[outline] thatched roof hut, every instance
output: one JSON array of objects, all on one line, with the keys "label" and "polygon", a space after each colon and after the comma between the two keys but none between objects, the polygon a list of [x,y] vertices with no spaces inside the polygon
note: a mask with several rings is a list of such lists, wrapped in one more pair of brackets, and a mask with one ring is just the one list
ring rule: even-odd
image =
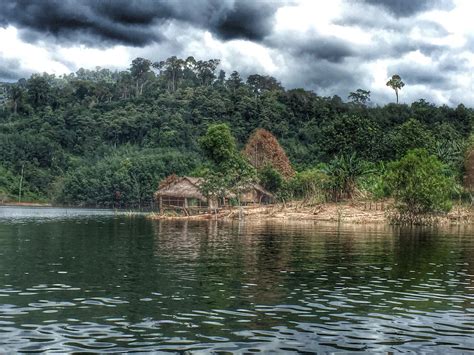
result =
[{"label": "thatched roof hut", "polygon": [[158,191],[155,194],[155,198],[158,199],[160,212],[166,209],[179,209],[184,210],[187,215],[190,209],[204,209],[215,208],[217,205],[217,201],[208,198],[201,193],[199,186],[202,182],[203,179],[191,177],[179,177],[175,175],[171,175],[160,183]]},{"label": "thatched roof hut", "polygon": [[156,197],[163,196],[171,196],[183,198],[193,198],[198,199],[203,201],[207,201],[207,199],[200,191],[199,186],[202,182],[202,178],[189,177],[185,176],[183,177],[179,177],[175,175],[171,175],[160,183],[158,191],[155,194]]},{"label": "thatched roof hut", "polygon": [[[159,203],[159,207],[160,211],[167,209],[181,209],[188,213],[192,209],[213,209],[218,207],[227,205],[227,200],[237,197],[234,194],[229,192],[226,197],[220,200],[209,198],[203,195],[200,190],[200,185],[203,181],[203,178],[187,177],[189,176],[179,177],[175,175],[171,175],[160,183],[158,191],[156,191],[155,196]],[[273,201],[273,195],[258,184],[250,184],[248,189],[245,189],[241,196],[241,203],[246,204],[252,204],[269,203]]]}]

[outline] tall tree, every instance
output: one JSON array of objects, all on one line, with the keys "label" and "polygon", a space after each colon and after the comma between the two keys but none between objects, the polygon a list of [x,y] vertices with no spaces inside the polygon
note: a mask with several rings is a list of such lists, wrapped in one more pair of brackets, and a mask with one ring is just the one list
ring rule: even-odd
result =
[{"label": "tall tree", "polygon": [[348,94],[348,99],[352,101],[353,103],[363,105],[365,106],[370,100],[370,91],[365,90],[361,89],[358,89],[354,92],[350,92],[349,96]]},{"label": "tall tree", "polygon": [[390,87],[395,91],[396,95],[396,101],[398,105],[399,99],[399,95],[398,93],[405,85],[401,78],[398,74],[394,74],[387,82],[386,85]]},{"label": "tall tree", "polygon": [[136,96],[140,96],[143,92],[143,88],[147,83],[153,74],[151,70],[152,63],[150,60],[139,57],[133,60],[131,65],[130,70],[131,75],[135,82],[135,90]]},{"label": "tall tree", "polygon": [[177,90],[179,82],[183,76],[183,72],[187,65],[190,65],[194,63],[194,58],[190,57],[186,60],[181,59],[176,57],[177,56],[173,56],[163,61],[153,63],[153,67],[159,70],[161,75],[163,75],[166,80],[168,84],[168,89],[173,92]]},{"label": "tall tree", "polygon": [[8,94],[9,98],[11,101],[13,109],[13,113],[16,115],[18,111],[18,107],[20,103],[24,97],[24,90],[21,86],[17,84],[14,84],[8,87]]},{"label": "tall tree", "polygon": [[247,84],[252,90],[256,95],[261,93],[265,91],[277,91],[282,90],[282,86],[274,77],[268,76],[264,76],[257,74],[251,74],[247,79]]}]

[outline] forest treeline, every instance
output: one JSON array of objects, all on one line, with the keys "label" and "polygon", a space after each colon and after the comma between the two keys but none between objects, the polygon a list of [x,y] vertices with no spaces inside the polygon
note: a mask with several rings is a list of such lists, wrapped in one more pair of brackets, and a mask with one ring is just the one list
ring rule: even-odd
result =
[{"label": "forest treeline", "polygon": [[[7,97],[0,110],[0,200],[33,200],[75,205],[110,207],[141,207],[150,205],[159,181],[170,174],[198,174],[206,159],[199,141],[211,124],[226,123],[236,140],[238,149],[242,150],[248,138],[258,128],[264,128],[277,137],[297,173],[295,178],[305,182],[293,187],[292,194],[305,195],[304,189],[318,174],[339,169],[352,169],[353,180],[343,182],[358,185],[350,193],[362,191],[374,199],[385,192],[379,177],[386,169],[388,162],[399,160],[413,149],[422,149],[438,159],[451,178],[458,183],[462,182],[464,153],[470,140],[474,115],[473,110],[462,105],[456,107],[438,106],[421,99],[409,105],[392,103],[381,107],[370,103],[370,92],[357,88],[345,98],[336,96],[324,97],[303,89],[286,90],[274,77],[256,74],[243,78],[237,72],[225,73],[219,69],[219,60],[201,60],[172,57],[160,63],[137,57],[131,64],[129,70],[119,72],[101,68],[94,70],[81,69],[75,73],[58,77],[47,74],[36,74],[7,85]],[[335,186],[334,197],[341,197],[347,189]]]}]

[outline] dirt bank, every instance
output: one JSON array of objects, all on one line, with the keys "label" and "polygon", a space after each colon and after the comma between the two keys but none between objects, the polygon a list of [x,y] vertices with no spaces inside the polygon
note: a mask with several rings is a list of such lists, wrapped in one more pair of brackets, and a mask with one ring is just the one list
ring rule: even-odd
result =
[{"label": "dirt bank", "polygon": [[[389,217],[392,206],[390,202],[378,203],[363,202],[351,201],[352,202],[334,203],[327,203],[314,206],[306,206],[300,203],[280,204],[261,206],[249,206],[243,207],[242,212],[243,218],[247,220],[271,220],[312,221],[365,224],[372,223],[390,223]],[[241,212],[239,208],[233,208],[221,210],[216,214],[204,214],[192,216],[183,216],[176,214],[151,214],[149,217],[153,219],[172,220],[196,220],[217,219],[228,220],[239,219]],[[449,214],[435,217],[436,224],[468,224],[474,222],[474,210],[471,208],[455,206]]]},{"label": "dirt bank", "polygon": [[[361,203],[328,203],[315,206],[304,206],[300,203],[291,203],[289,204],[281,204],[261,206],[249,206],[243,207],[242,212],[243,218],[251,220],[256,219],[300,220],[309,220],[335,222],[366,223],[383,223],[387,221],[385,215],[384,204],[372,205]],[[241,210],[238,208],[220,210],[218,214],[205,214],[194,216],[164,215],[154,214],[149,216],[153,219],[164,219],[168,220],[185,219],[191,220],[214,219],[239,219]]]}]

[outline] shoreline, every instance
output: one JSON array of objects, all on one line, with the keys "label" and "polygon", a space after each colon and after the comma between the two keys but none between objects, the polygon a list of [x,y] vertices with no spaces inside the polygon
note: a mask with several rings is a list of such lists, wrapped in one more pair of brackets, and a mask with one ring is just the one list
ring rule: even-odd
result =
[{"label": "shoreline", "polygon": [[[245,220],[280,220],[299,221],[344,222],[361,224],[370,223],[388,223],[384,210],[367,209],[362,205],[354,202],[346,203],[326,203],[313,206],[305,206],[300,203],[293,202],[288,204],[279,204],[259,206],[246,206],[242,207],[242,215]],[[207,213],[203,214],[189,216],[160,214],[152,213],[148,217],[155,220],[208,220],[212,219],[223,220],[238,220],[240,215],[240,210],[237,206],[233,208],[221,210],[216,214],[211,214]]]},{"label": "shoreline", "polygon": [[[258,206],[243,206],[242,211],[243,219],[248,221],[259,220],[304,221],[339,223],[366,224],[391,224],[389,213],[393,211],[391,203],[377,203],[350,201],[349,202],[333,203],[325,203],[312,206],[306,206],[300,203],[293,202],[285,205],[281,204]],[[233,208],[221,210],[216,214],[211,214],[207,213],[203,214],[189,216],[151,213],[146,217],[155,220],[222,220],[227,221],[238,220],[240,215],[240,210],[237,206]],[[463,207],[465,206],[454,206],[450,212],[444,215],[435,216],[434,218],[428,218],[429,224],[447,224],[452,225],[469,224],[474,222],[474,209]]]},{"label": "shoreline", "polygon": [[1,204],[0,202],[0,207],[53,207],[53,205],[49,203],[35,202],[2,202]]}]

